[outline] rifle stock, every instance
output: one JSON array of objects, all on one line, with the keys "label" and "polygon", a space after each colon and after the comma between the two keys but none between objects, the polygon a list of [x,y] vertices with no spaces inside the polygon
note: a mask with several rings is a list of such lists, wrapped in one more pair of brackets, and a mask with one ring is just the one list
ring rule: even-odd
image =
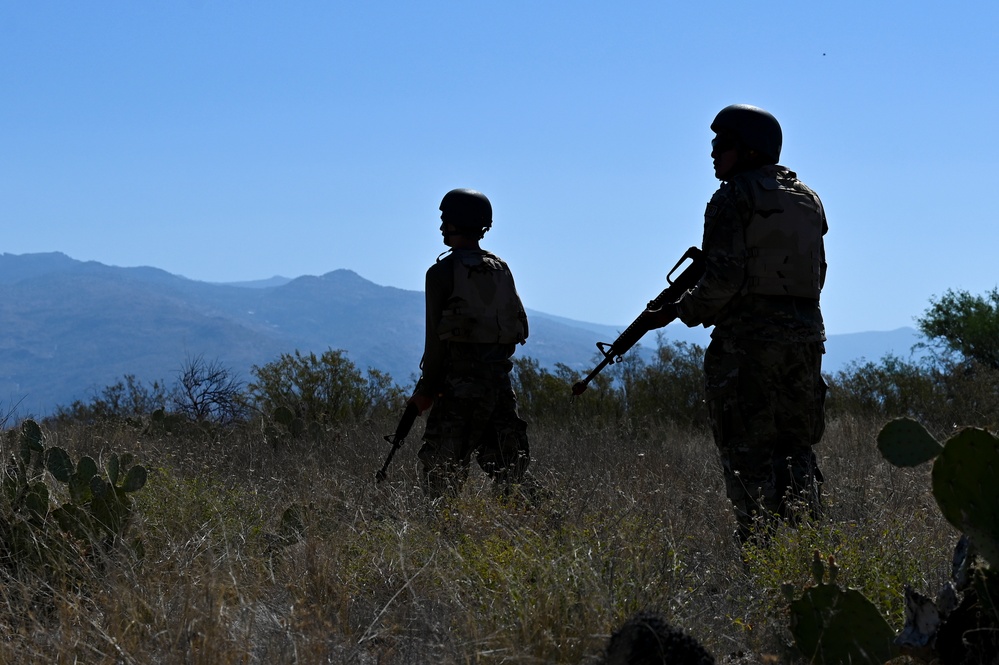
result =
[{"label": "rifle stock", "polygon": [[406,408],[397,426],[395,433],[384,437],[386,441],[393,445],[382,467],[376,474],[376,481],[380,482],[386,479],[387,475],[387,470],[396,451],[400,448],[406,437],[409,433],[419,414],[418,408],[415,404],[409,403]]},{"label": "rifle stock", "polygon": [[[608,365],[620,361],[623,355],[633,347],[649,330],[653,329],[653,323],[657,318],[660,325],[666,325],[676,317],[667,316],[665,322],[660,312],[663,306],[676,302],[688,290],[697,284],[704,272],[704,264],[701,250],[696,247],[689,247],[667,275],[668,287],[649,303],[644,311],[625,329],[613,343],[597,342],[596,346],[604,357],[598,365],[583,379],[572,386],[572,396],[581,395],[587,388],[589,383]],[[673,275],[687,259],[691,263],[673,280]]]}]

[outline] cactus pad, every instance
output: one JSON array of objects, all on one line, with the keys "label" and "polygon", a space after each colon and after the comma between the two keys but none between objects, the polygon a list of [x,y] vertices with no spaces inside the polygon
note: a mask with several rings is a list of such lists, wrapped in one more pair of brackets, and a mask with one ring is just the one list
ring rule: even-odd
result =
[{"label": "cactus pad", "polygon": [[42,442],[43,436],[40,428],[34,420],[27,420],[21,425],[20,448],[20,459],[23,465],[27,466],[32,465],[32,459],[33,453],[44,453],[44,446]]},{"label": "cactus pad", "polygon": [[64,449],[57,447],[53,447],[46,450],[46,468],[53,476],[57,480],[61,482],[68,483],[75,469],[72,461],[69,455]]},{"label": "cactus pad", "polygon": [[831,665],[838,663],[882,663],[898,655],[898,649],[892,645],[895,633],[875,605],[856,589],[844,589],[834,584],[821,584],[806,589],[801,598],[791,603],[791,632],[800,651],[813,662]]},{"label": "cactus pad", "polygon": [[878,435],[877,440],[879,450],[884,458],[895,466],[902,467],[914,467],[929,461],[938,456],[944,447],[918,422],[909,418],[898,418],[891,421],[884,426]]},{"label": "cactus pad", "polygon": [[287,426],[290,426],[295,417],[294,412],[289,408],[283,405],[274,409],[272,416],[274,420],[280,424]]},{"label": "cactus pad", "polygon": [[148,474],[146,468],[140,465],[136,465],[129,468],[127,472],[121,488],[123,492],[135,492],[142,488],[146,483]]},{"label": "cactus pad", "polygon": [[105,466],[105,470],[109,480],[112,485],[117,485],[120,471],[122,466],[119,459],[118,455],[113,452],[110,456],[108,461]]},{"label": "cactus pad", "polygon": [[943,450],[933,465],[932,478],[933,493],[944,517],[958,529],[969,535],[981,554],[993,565],[999,565],[999,481],[999,439],[985,430],[976,428],[966,428],[947,441]]}]

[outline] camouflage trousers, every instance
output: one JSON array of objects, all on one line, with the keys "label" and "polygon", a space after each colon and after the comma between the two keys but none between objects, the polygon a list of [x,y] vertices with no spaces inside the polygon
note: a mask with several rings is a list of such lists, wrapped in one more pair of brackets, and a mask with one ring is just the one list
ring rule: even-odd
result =
[{"label": "camouflage trousers", "polygon": [[457,494],[467,478],[473,454],[478,464],[493,480],[504,488],[522,482],[530,460],[527,423],[519,417],[516,396],[510,381],[510,362],[497,363],[476,363],[448,373],[443,394],[436,399],[428,419],[418,457],[421,461],[424,490],[431,497]]},{"label": "camouflage trousers", "polygon": [[822,342],[784,343],[755,340],[716,339],[711,341],[705,355],[704,366],[708,407],[715,442],[720,454],[727,492],[738,520],[738,536],[743,543],[750,537],[755,519],[794,518],[796,503],[816,518],[820,515],[822,478],[813,449],[824,433],[824,406],[827,387],[821,375]]}]

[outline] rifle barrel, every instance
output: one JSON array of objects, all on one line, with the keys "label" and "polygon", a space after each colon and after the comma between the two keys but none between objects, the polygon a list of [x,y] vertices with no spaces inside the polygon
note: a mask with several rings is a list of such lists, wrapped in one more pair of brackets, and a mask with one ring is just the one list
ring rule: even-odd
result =
[{"label": "rifle barrel", "polygon": [[387,471],[393,457],[402,444],[409,433],[419,413],[417,406],[412,403],[408,403],[394,434],[384,436],[385,440],[393,445],[392,446],[381,469],[376,474],[376,481],[381,482],[387,478]]},{"label": "rifle barrel", "polygon": [[[612,364],[628,351],[651,329],[650,320],[651,316],[665,305],[677,301],[683,293],[695,286],[704,272],[704,264],[701,250],[695,247],[690,247],[667,275],[668,286],[656,298],[649,302],[647,307],[618,337],[612,344],[598,342],[597,347],[604,356],[600,363],[583,379],[572,385],[572,396],[579,396],[587,389],[588,385],[608,364]],[[671,277],[688,258],[692,262],[673,281]],[[666,325],[676,317],[672,316],[667,318],[660,317],[657,323],[657,328]]]}]

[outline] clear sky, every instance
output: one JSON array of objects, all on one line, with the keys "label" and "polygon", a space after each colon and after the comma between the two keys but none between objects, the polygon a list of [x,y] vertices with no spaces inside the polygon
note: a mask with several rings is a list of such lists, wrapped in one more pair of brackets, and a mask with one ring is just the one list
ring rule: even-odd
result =
[{"label": "clear sky", "polygon": [[718,183],[712,176],[708,127],[716,112],[730,103],[751,103],[772,111],[784,127],[783,162],[821,195],[827,209],[829,276],[822,302],[830,334],[906,327],[949,287],[981,294],[997,286],[997,197],[991,169],[999,151],[999,2],[851,1],[773,4],[740,1],[650,2],[346,2],[206,0],[66,2],[0,0],[0,251],[17,254],[55,251],[116,266],[149,265],[201,281],[238,281],[351,269],[377,284],[421,291],[425,270],[440,251],[438,201],[452,187],[478,188],[493,200],[495,225],[482,244],[511,263],[526,307],[593,323],[626,324],[665,286],[664,275],[687,246],[700,244],[703,209]]}]

